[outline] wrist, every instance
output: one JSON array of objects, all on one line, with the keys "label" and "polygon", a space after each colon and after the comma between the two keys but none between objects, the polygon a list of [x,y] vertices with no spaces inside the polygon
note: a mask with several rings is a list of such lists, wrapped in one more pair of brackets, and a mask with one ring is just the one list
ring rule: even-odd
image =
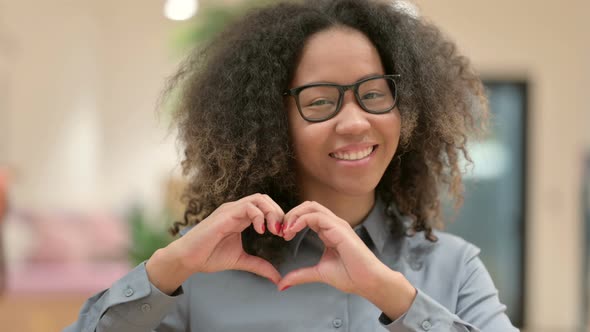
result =
[{"label": "wrist", "polygon": [[149,281],[162,292],[169,295],[176,291],[187,278],[192,274],[183,264],[183,260],[175,249],[172,243],[166,247],[156,250],[147,262],[145,266]]},{"label": "wrist", "polygon": [[377,275],[377,285],[366,298],[376,306],[388,317],[392,320],[396,320],[409,310],[416,296],[417,291],[413,285],[399,272],[392,270],[385,266]]}]

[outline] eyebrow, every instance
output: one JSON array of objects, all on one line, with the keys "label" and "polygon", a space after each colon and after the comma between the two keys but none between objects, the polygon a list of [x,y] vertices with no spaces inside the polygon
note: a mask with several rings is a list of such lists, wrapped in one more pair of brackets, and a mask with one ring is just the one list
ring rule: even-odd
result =
[{"label": "eyebrow", "polygon": [[[377,73],[373,73],[362,76],[355,81],[349,84],[352,84],[365,79],[372,77],[384,75],[385,74]],[[300,86],[304,86],[313,84],[322,83],[335,84],[339,84],[339,83],[328,81],[315,81],[313,82],[308,82],[300,85]]]}]

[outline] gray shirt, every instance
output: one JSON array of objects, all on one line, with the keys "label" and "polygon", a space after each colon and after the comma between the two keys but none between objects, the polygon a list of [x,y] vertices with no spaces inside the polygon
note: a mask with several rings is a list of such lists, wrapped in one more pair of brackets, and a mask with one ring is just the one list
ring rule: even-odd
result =
[{"label": "gray shirt", "polygon": [[[193,275],[171,296],[165,295],[148,281],[144,263],[138,266],[108,289],[93,296],[84,304],[77,321],[63,332],[86,331],[162,331],[194,331],[198,332],[233,331],[273,332],[278,331],[441,331],[479,331],[498,332],[517,331],[505,314],[505,306],[499,302],[498,293],[487,271],[478,256],[480,249],[462,239],[444,232],[435,231],[438,242],[427,241],[422,231],[411,237],[394,238],[388,231],[384,204],[378,201],[362,224],[354,228],[380,260],[394,270],[401,272],[417,289],[417,295],[409,310],[401,317],[392,322],[374,305],[362,297],[342,292],[326,284],[315,283],[296,286],[280,293],[269,280],[247,272],[235,271]],[[282,276],[293,269],[316,264],[323,253],[323,244],[312,230],[306,229],[290,242],[291,249],[288,259],[278,268]]]}]

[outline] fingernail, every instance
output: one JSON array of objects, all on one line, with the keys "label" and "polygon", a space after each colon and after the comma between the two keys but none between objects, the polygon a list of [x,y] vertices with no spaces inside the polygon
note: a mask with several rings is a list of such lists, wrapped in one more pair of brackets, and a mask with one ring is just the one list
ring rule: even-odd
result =
[{"label": "fingernail", "polygon": [[263,224],[262,227],[262,232],[264,233],[266,230],[265,224]]},{"label": "fingernail", "polygon": [[287,287],[283,287],[280,291],[282,292],[290,288],[292,286],[285,286]]}]

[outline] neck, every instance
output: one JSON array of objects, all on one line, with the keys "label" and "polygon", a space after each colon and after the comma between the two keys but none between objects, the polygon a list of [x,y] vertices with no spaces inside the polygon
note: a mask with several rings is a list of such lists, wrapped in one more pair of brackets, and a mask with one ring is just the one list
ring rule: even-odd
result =
[{"label": "neck", "polygon": [[369,214],[375,203],[375,192],[373,191],[366,194],[356,195],[347,195],[329,190],[324,192],[314,191],[307,191],[303,189],[301,192],[301,199],[304,201],[315,201],[321,204],[330,210],[336,215],[349,223],[353,227],[359,225],[366,217]]}]

